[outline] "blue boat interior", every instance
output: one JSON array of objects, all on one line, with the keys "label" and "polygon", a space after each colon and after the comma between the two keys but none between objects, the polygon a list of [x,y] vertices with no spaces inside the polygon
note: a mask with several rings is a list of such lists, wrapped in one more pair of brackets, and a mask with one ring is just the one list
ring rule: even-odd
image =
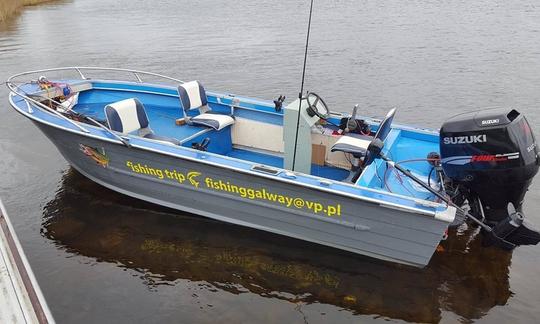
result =
[{"label": "blue boat interior", "polygon": [[[283,157],[273,154],[267,154],[251,150],[233,147],[231,140],[231,128],[226,128],[218,131],[209,129],[203,126],[187,125],[177,126],[174,121],[182,116],[178,107],[170,107],[150,104],[145,107],[152,130],[162,136],[178,139],[182,142],[182,146],[187,147],[191,147],[193,143],[199,143],[206,138],[210,138],[210,143],[207,150],[209,152],[278,168],[284,168]],[[77,112],[83,114],[99,121],[105,122],[104,106],[111,102],[97,102],[85,103],[85,96],[79,96],[79,103],[73,108]],[[328,166],[313,164],[311,175],[317,176],[334,180],[340,181],[348,177],[350,170]],[[131,94],[130,97],[136,97]]]},{"label": "blue boat interior", "polygon": [[[274,168],[288,170],[284,148],[291,139],[284,134],[284,125],[286,119],[283,111],[276,111],[272,102],[243,97],[207,92],[208,106],[212,113],[230,116],[234,119],[234,124],[218,129],[186,121],[200,113],[195,110],[184,113],[177,89],[172,87],[139,83],[104,81],[84,81],[92,84],[79,92],[77,101],[71,109],[79,114],[90,117],[108,126],[104,107],[112,103],[134,98],[143,103],[151,131],[160,136],[177,140],[182,147],[192,148],[208,140],[207,152]],[[317,146],[321,156],[313,158],[309,172],[313,176],[396,194],[427,200],[436,200],[431,193],[412,182],[384,161],[377,159],[363,169],[359,177],[354,178],[354,157],[345,152],[331,152],[330,147],[340,136],[335,132],[339,129],[331,124],[338,124],[341,117],[332,115],[329,123],[317,123],[317,131],[312,134],[313,150]],[[392,124],[389,132],[384,141],[384,151],[387,156],[404,166],[416,176],[427,181],[430,176],[433,183],[436,176],[426,158],[429,153],[439,151],[439,136],[434,132]],[[371,136],[375,135],[381,120],[365,118],[371,125]],[[129,134],[136,137],[136,131]]]}]

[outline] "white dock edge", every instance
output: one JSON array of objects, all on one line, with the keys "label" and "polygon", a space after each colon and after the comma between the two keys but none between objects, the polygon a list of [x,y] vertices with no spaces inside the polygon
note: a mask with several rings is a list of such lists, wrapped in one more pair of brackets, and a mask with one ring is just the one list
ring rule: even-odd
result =
[{"label": "white dock edge", "polygon": [[41,291],[28,262],[6,212],[6,210],[0,199],[0,313],[0,323],[55,323]]}]

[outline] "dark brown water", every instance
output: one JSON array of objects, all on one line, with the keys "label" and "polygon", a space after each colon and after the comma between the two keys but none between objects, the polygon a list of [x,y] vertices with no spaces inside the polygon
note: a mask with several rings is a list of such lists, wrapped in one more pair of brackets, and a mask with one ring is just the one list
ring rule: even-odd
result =
[{"label": "dark brown water", "polygon": [[[117,322],[240,323],[319,323],[389,321],[434,322],[499,322],[532,323],[540,320],[540,247],[522,247],[511,253],[481,247],[474,231],[464,228],[453,234],[424,270],[389,264],[327,248],[173,211],[135,200],[98,186],[71,169],[50,143],[29,122],[8,108],[6,89],[1,88],[2,110],[0,121],[0,191],[51,308],[59,323]],[[306,87],[322,95],[333,110],[346,111],[359,102],[365,115],[381,116],[395,104],[400,122],[437,127],[448,117],[458,112],[488,106],[512,106],[524,112],[540,137],[540,10],[535,1],[338,1],[315,0],[311,46]],[[24,70],[71,65],[94,65],[133,68],[164,73],[186,80],[199,79],[209,88],[271,99],[282,93],[293,99],[299,87],[308,1],[243,1],[223,3],[219,1],[90,1],[76,0],[29,8],[21,16],[0,27],[0,79]],[[525,211],[530,222],[540,228],[540,186],[536,180],[527,196]]]}]

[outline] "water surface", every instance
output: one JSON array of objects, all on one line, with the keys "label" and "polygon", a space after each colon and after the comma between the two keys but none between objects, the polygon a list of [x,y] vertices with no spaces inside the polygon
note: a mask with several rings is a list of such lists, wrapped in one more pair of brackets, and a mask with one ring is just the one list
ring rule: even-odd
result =
[{"label": "water surface", "polygon": [[[451,237],[425,270],[385,263],[344,252],[173,211],[123,196],[96,185],[71,169],[48,140],[31,123],[8,108],[6,88],[1,88],[2,110],[0,133],[0,191],[53,313],[59,323],[88,322],[157,322],[210,323],[218,321],[240,323],[311,323],[389,321],[436,322],[473,321],[531,323],[540,318],[540,278],[535,274],[540,265],[540,247],[521,247],[512,253],[491,249],[482,249],[473,229],[462,229]],[[348,111],[358,102],[364,115],[383,116],[393,105],[398,107],[397,121],[436,128],[455,113],[490,106],[514,107],[525,113],[539,137],[540,133],[540,10],[535,1],[328,1],[316,0],[305,88],[319,93],[334,111]],[[284,93],[291,100],[299,91],[309,1],[240,1],[224,3],[219,1],[89,1],[75,0],[28,8],[19,16],[0,26],[0,79],[25,70],[71,65],[133,68],[167,74],[185,80],[199,79],[210,89],[270,99]],[[528,192],[525,211],[530,222],[540,228],[540,187],[537,180]]]}]

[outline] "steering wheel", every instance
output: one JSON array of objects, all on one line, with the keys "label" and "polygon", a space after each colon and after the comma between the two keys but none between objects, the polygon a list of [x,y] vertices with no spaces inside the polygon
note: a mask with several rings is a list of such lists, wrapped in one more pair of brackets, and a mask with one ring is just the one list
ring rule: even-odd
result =
[{"label": "steering wheel", "polygon": [[324,120],[328,119],[330,114],[328,107],[321,97],[315,93],[311,92],[308,92],[306,99],[308,106],[306,110],[310,117],[316,116],[315,115]]}]

